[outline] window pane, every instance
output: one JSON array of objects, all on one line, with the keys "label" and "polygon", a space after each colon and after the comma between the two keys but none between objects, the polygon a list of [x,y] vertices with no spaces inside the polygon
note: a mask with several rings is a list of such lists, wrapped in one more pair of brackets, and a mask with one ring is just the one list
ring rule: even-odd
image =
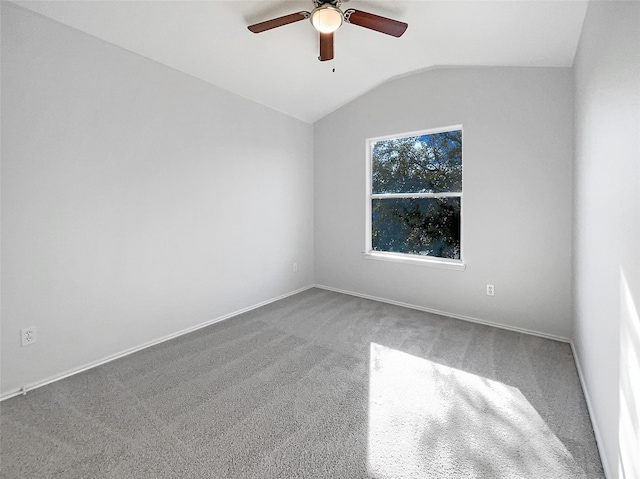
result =
[{"label": "window pane", "polygon": [[462,130],[451,131],[410,137],[376,141],[372,146],[372,194],[391,193],[420,193],[443,192],[462,192]]},{"label": "window pane", "polygon": [[408,254],[425,255],[453,259],[460,259],[460,219],[461,201],[460,197],[443,198],[389,198],[372,200],[372,249],[376,251],[395,252]]}]

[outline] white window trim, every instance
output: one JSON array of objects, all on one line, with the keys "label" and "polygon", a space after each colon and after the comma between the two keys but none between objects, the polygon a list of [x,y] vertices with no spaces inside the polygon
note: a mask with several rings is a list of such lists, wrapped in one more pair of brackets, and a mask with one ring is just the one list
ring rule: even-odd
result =
[{"label": "white window trim", "polygon": [[[463,125],[455,125],[439,128],[370,138],[366,140],[366,162],[365,171],[366,177],[365,200],[365,249],[362,255],[367,259],[379,260],[462,271],[466,270],[466,265],[464,261],[464,247],[463,243],[464,235],[464,203],[463,199],[464,185],[464,162],[463,167],[462,192],[458,193],[444,192],[440,193],[384,194],[371,194],[372,183],[372,144],[378,141],[390,139],[425,135],[463,129]],[[460,221],[461,225],[460,236],[460,259],[456,260],[427,256],[402,253],[374,251],[372,247],[371,233],[372,223],[371,199],[379,198],[391,198],[393,197],[404,198],[408,197],[425,198],[452,197],[460,197],[461,207]],[[463,159],[464,157],[464,143],[463,145]]]}]

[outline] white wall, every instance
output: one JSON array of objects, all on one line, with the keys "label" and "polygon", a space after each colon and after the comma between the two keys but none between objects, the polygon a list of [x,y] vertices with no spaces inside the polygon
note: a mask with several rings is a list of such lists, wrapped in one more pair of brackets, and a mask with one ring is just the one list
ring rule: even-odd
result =
[{"label": "white wall", "polygon": [[[417,306],[561,337],[569,337],[571,330],[571,241],[573,110],[571,69],[563,68],[453,68],[430,70],[385,84],[321,120],[315,124],[315,258],[316,284],[411,304]],[[365,139],[458,124],[463,124],[463,253],[467,268],[463,272],[365,259],[362,255],[365,239]],[[486,296],[486,283],[495,284],[495,297]]]},{"label": "white wall", "polygon": [[[145,343],[313,284],[313,127],[6,2],[2,2],[2,395]],[[37,344],[20,347],[20,327],[36,326]],[[292,262],[298,261],[298,273],[292,273]]]},{"label": "white wall", "polygon": [[[640,2],[592,2],[588,9],[574,66],[575,79],[576,159],[575,163],[574,256],[575,343],[604,453],[609,479],[640,477],[640,323],[638,315],[640,304]],[[625,476],[619,469],[624,461]]]}]

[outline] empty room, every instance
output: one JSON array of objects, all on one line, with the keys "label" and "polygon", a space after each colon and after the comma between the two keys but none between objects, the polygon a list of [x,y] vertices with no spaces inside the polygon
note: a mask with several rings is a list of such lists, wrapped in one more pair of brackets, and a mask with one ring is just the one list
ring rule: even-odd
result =
[{"label": "empty room", "polygon": [[231,1],[0,0],[1,229],[0,478],[103,478],[640,479],[640,1],[444,1],[295,0]]}]

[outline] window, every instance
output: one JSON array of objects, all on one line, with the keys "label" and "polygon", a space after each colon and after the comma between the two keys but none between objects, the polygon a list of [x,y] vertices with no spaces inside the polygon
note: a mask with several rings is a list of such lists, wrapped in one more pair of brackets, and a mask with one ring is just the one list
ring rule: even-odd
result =
[{"label": "window", "polygon": [[366,253],[384,259],[410,259],[462,264],[461,236],[462,184],[462,127],[450,127],[397,137],[368,140],[368,165],[367,238]]}]

